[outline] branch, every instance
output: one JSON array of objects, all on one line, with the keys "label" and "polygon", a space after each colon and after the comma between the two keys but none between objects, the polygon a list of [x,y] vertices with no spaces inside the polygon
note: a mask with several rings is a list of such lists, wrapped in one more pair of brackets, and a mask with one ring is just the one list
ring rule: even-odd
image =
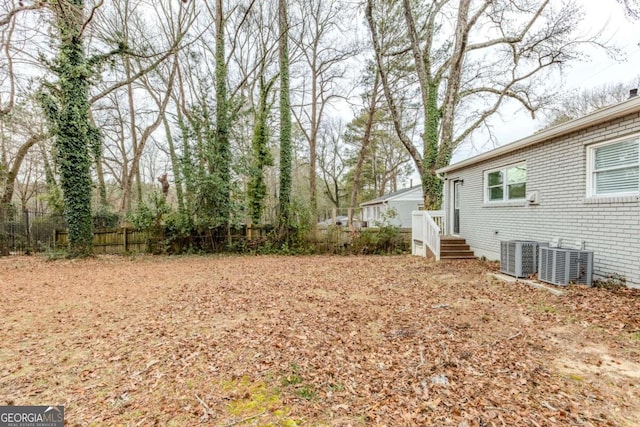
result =
[{"label": "branch", "polygon": [[[231,46],[231,50],[229,54],[229,58],[232,57],[237,47],[237,40],[240,32],[239,30],[244,24],[248,18],[251,11],[256,1],[257,0],[251,0],[251,2],[246,9],[240,22],[237,27],[237,31],[235,32]],[[224,65],[228,65],[228,63]]]},{"label": "branch", "polygon": [[549,0],[545,0],[538,9],[528,22],[527,24],[518,35],[511,37],[503,37],[494,39],[479,43],[470,44],[467,49],[468,51],[481,49],[493,46],[500,44],[513,44],[521,42],[534,24],[540,16],[543,10],[545,9],[549,2]]},{"label": "branch", "polygon": [[129,78],[125,80],[119,82],[104,90],[90,99],[90,103],[92,104],[103,98],[116,90],[133,82],[149,72],[154,70],[157,66],[173,54],[176,49],[176,45],[170,49],[170,50],[166,52],[155,61],[147,67],[140,70]]},{"label": "branch", "polygon": [[44,7],[44,3],[38,2],[36,4],[29,6],[21,6],[10,11],[4,17],[0,18],[0,27],[9,24],[13,18],[15,16],[19,13],[25,11],[33,10],[37,10]]},{"label": "branch", "polygon": [[78,38],[81,38],[85,30],[89,24],[93,19],[96,11],[103,5],[104,1],[105,0],[99,0],[99,1],[92,9],[87,20],[84,22],[78,34]]},{"label": "branch", "polygon": [[7,40],[4,48],[7,60],[7,71],[9,82],[10,87],[9,100],[7,105],[4,109],[0,107],[0,118],[10,113],[14,106],[15,100],[15,79],[13,65],[13,59],[11,55],[10,48],[11,44],[10,42],[13,32],[15,28],[15,21],[11,21],[11,24],[8,31]]},{"label": "branch", "polygon": [[20,146],[16,155],[12,166],[7,175],[4,187],[4,193],[1,200],[2,204],[10,203],[13,193],[14,183],[24,159],[29,150],[33,146],[37,143],[47,138],[47,134],[37,134],[31,136],[25,143]]},{"label": "branch", "polygon": [[424,174],[424,167],[422,157],[415,146],[402,129],[400,121],[400,116],[394,99],[389,86],[388,77],[382,63],[382,58],[381,49],[372,13],[373,5],[373,0],[368,0],[365,10],[366,17],[371,33],[372,41],[379,73],[383,87],[384,94],[391,114],[394,127],[399,138],[413,159],[421,176]]},{"label": "branch", "polygon": [[[187,31],[183,29],[177,36],[170,48],[165,52],[159,56],[157,60],[153,62],[147,67],[130,76],[128,79],[121,81],[104,90],[91,98],[90,103],[94,103],[118,89],[122,87],[130,84],[144,75],[153,70],[166,59],[180,50],[192,44],[201,37],[202,33],[196,35],[192,41],[184,45],[180,45],[184,37],[187,33]],[[191,26],[196,18],[196,16],[193,16],[190,21],[185,24],[187,28]],[[137,55],[127,51],[128,54],[135,57]]]}]

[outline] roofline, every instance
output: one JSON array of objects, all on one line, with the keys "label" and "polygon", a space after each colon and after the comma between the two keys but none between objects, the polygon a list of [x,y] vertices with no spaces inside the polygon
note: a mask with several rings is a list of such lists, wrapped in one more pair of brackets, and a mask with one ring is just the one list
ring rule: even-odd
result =
[{"label": "roofline", "polygon": [[406,191],[399,190],[395,192],[400,194],[394,194],[387,198],[384,196],[365,202],[359,204],[360,207],[371,205],[382,204],[389,201],[393,200],[412,191],[420,188],[421,190],[421,185],[418,185],[405,189]]},{"label": "roofline", "polygon": [[515,141],[492,150],[475,156],[454,164],[438,169],[436,173],[441,174],[453,171],[518,150],[522,148],[526,147],[558,137],[610,120],[640,111],[640,95],[630,99],[614,105],[600,109],[590,114],[549,128],[524,138]]}]

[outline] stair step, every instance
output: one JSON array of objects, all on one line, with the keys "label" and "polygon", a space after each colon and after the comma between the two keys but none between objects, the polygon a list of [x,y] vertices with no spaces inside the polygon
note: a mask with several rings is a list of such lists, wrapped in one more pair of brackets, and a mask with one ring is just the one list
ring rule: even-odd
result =
[{"label": "stair step", "polygon": [[473,252],[469,250],[453,251],[442,251],[441,249],[440,255],[443,256],[474,256]]},{"label": "stair step", "polygon": [[476,259],[476,258],[473,254],[467,255],[450,255],[446,254],[446,255],[441,254],[440,258],[441,260],[452,259]]},{"label": "stair step", "polygon": [[476,257],[464,238],[452,236],[440,236],[440,259],[475,259]]},{"label": "stair step", "polygon": [[445,243],[441,242],[440,249],[441,247],[441,252],[443,251],[452,250],[457,251],[464,250],[469,251],[471,247],[467,244],[457,244],[453,245],[448,243]]}]

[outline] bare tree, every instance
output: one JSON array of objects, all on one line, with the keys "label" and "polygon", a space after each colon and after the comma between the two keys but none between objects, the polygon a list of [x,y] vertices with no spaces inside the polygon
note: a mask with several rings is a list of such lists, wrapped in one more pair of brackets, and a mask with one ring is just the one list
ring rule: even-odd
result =
[{"label": "bare tree", "polygon": [[320,134],[318,150],[318,163],[322,178],[322,182],[324,189],[324,193],[336,209],[340,207],[347,194],[344,184],[344,176],[348,168],[346,161],[346,155],[345,146],[342,140],[342,136],[344,132],[343,126],[341,122],[335,120],[324,125]]},{"label": "bare tree", "polygon": [[[384,91],[397,133],[413,159],[422,179],[426,208],[438,208],[440,203],[442,183],[435,175],[435,170],[448,164],[454,149],[508,102],[515,102],[533,114],[549,102],[549,91],[546,82],[549,73],[560,70],[564,64],[576,59],[581,45],[585,43],[600,45],[596,37],[581,40],[575,33],[582,14],[574,4],[568,3],[557,6],[549,0],[537,0],[524,3],[505,0],[436,0],[427,4],[405,0],[401,2],[376,2],[367,0],[366,13]],[[422,149],[404,132],[398,104],[391,89],[391,77],[397,70],[390,66],[390,62],[403,55],[410,57],[413,71],[405,83],[418,85],[422,126]],[[402,17],[396,24],[407,30],[402,33],[403,46],[386,45],[379,35],[383,14],[385,19]]]},{"label": "bare tree", "polygon": [[625,11],[629,17],[636,20],[640,18],[640,2],[637,0],[617,0],[617,2],[624,6]]},{"label": "bare tree", "polygon": [[[114,131],[105,136],[106,164],[104,165],[115,178],[123,191],[118,205],[121,212],[132,210],[132,199],[142,202],[143,182],[140,163],[147,145],[153,134],[162,123],[171,97],[174,78],[176,67],[176,53],[189,42],[184,39],[195,18],[195,10],[192,4],[184,6],[153,0],[151,9],[146,3],[135,0],[117,0],[98,13],[98,21],[93,32],[96,43],[117,43],[123,47],[123,52],[96,89],[92,101],[96,120],[106,128]],[[103,164],[97,161],[99,173]],[[117,145],[109,145],[112,140]]]},{"label": "bare tree", "polygon": [[21,52],[21,46],[24,46],[31,35],[24,34],[18,21],[19,16],[29,11],[40,9],[41,5],[27,5],[2,10],[5,14],[0,23],[0,125],[2,129],[0,133],[0,185],[1,191],[0,208],[11,203],[14,193],[16,182],[25,159],[32,147],[38,143],[47,139],[47,134],[35,116],[39,114],[39,110],[26,98],[30,95],[21,87],[27,86],[25,77],[20,75],[14,64],[17,56],[18,61],[24,61],[25,57]]},{"label": "bare tree", "polygon": [[637,88],[640,84],[640,75],[633,80],[625,83],[621,82],[607,84],[592,88],[565,94],[561,100],[548,108],[549,112],[545,113],[546,118],[545,127],[551,126],[563,123],[570,120],[575,119],[607,106],[621,102],[629,98],[630,94],[630,89]]},{"label": "bare tree", "polygon": [[309,203],[311,215],[314,222],[317,218],[317,184],[316,180],[318,139],[321,126],[331,102],[344,96],[344,88],[340,88],[346,73],[346,61],[358,52],[355,44],[345,39],[349,16],[344,3],[338,0],[305,0],[298,3],[297,16],[299,23],[293,27],[291,38],[296,47],[301,58],[301,77],[297,108],[293,109],[294,116],[307,141],[309,149]]},{"label": "bare tree", "polygon": [[[363,167],[371,146],[373,128],[376,114],[379,108],[379,99],[381,95],[380,90],[380,83],[378,70],[374,66],[373,77],[373,82],[370,93],[368,95],[368,106],[366,110],[366,123],[364,127],[364,132],[361,139],[361,143],[358,149],[357,159],[353,170],[352,187],[350,203],[351,209],[357,206],[361,184]],[[352,224],[352,218],[348,217],[349,224]]]}]

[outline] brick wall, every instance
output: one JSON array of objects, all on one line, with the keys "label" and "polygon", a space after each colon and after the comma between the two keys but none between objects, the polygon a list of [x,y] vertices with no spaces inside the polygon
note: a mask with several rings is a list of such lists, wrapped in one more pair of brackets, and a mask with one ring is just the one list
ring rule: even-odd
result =
[{"label": "brick wall", "polygon": [[[613,273],[624,275],[630,286],[640,287],[640,197],[597,199],[586,199],[586,154],[588,145],[640,132],[640,113],[632,115],[541,143],[460,169],[448,172],[446,177],[450,180],[458,178],[464,180],[460,190],[460,218],[461,236],[465,238],[477,256],[485,256],[490,259],[499,259],[500,240],[525,239],[548,241],[554,238],[562,238],[565,243],[585,241],[587,250],[594,250],[594,273],[598,279]],[[484,204],[484,171],[523,161],[527,162],[527,193],[538,191],[538,204],[520,203]],[[445,185],[445,204],[450,198],[451,184]]]}]

